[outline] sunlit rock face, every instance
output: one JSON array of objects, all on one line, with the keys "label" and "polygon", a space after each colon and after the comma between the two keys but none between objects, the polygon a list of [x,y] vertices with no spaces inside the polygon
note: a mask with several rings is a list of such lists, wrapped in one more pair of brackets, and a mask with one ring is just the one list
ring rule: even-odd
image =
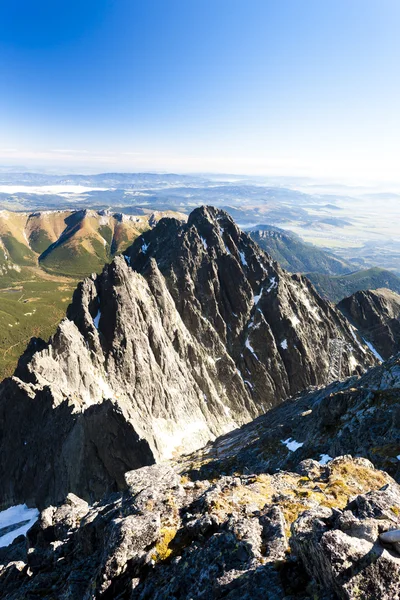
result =
[{"label": "sunlit rock face", "polygon": [[151,230],[139,237],[126,253],[105,267],[101,275],[85,279],[78,287],[67,315],[48,344],[37,340],[31,343],[20,361],[15,377],[5,381],[0,389],[0,501],[4,506],[26,501],[41,506],[62,500],[70,491],[90,502],[108,492],[125,487],[124,472],[196,450],[216,437],[241,426],[305,388],[325,384],[329,368],[329,339],[341,337],[346,341],[342,364],[342,376],[358,373],[376,361],[372,353],[355,338],[345,318],[332,305],[322,300],[306,278],[286,273],[243,232],[224,211],[205,206],[192,212],[186,224],[174,219],[163,219]]}]

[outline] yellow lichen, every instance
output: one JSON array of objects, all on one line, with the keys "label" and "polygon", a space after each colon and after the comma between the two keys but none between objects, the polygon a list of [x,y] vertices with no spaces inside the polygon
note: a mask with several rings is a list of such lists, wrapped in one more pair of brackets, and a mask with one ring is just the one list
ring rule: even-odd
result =
[{"label": "yellow lichen", "polygon": [[152,555],[152,559],[157,562],[162,561],[166,559],[171,555],[173,551],[170,547],[170,544],[176,535],[176,528],[170,527],[163,527],[160,532],[161,536],[155,547],[154,552]]}]

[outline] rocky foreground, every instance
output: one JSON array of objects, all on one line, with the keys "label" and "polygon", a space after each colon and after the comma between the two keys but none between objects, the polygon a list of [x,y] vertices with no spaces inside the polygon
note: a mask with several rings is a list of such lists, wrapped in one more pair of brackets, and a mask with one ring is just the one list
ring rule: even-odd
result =
[{"label": "rocky foreground", "polygon": [[127,492],[115,495],[91,506],[71,493],[61,506],[46,508],[26,539],[18,538],[11,547],[1,552],[0,584],[2,599],[43,598],[54,600],[114,599],[145,600],[220,598],[261,600],[367,599],[394,600],[399,597],[400,557],[397,545],[380,541],[380,534],[400,526],[400,488],[390,476],[375,469],[368,460],[338,457],[324,466],[313,460],[300,461],[295,472],[282,471],[275,474],[239,474],[220,477],[213,481],[182,476],[169,464],[149,466],[126,474]]},{"label": "rocky foreground", "polygon": [[[394,358],[357,379],[353,378],[287,401],[251,423],[220,438],[192,454],[125,473],[125,491],[110,495],[91,505],[71,493],[61,505],[47,507],[28,534],[0,552],[0,590],[4,600],[45,598],[51,600],[125,599],[130,600],[198,599],[299,600],[397,600],[400,596],[400,544],[381,534],[400,528],[400,468],[400,357]],[[357,458],[337,454],[351,451]],[[376,468],[376,464],[392,474]]]}]

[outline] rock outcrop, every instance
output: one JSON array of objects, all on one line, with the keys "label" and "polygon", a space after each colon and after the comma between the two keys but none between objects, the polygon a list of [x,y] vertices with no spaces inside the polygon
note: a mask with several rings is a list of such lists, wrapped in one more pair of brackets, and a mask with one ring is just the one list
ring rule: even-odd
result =
[{"label": "rock outcrop", "polygon": [[326,463],[333,457],[345,454],[367,458],[376,466],[386,471],[400,482],[400,356],[398,355],[379,366],[369,370],[360,378],[353,377],[343,382],[335,382],[324,388],[300,394],[297,398],[290,399],[240,429],[219,438],[198,451],[181,458],[181,472],[195,478],[212,478],[222,471],[227,474],[238,472],[262,473],[296,469],[299,462],[308,460]]},{"label": "rock outcrop", "polygon": [[46,508],[25,539],[19,537],[12,546],[0,552],[0,575],[1,597],[6,600],[37,597],[61,600],[107,599],[132,600],[199,600],[204,598],[238,600],[310,600],[316,598],[328,600],[393,600],[397,598],[400,573],[400,556],[394,546],[380,541],[380,534],[400,526],[400,488],[388,475],[375,469],[368,460],[340,457],[323,466],[313,461],[300,462],[296,472],[282,472],[271,475],[238,473],[234,476],[221,476],[214,481],[182,479],[170,464],[149,466],[127,474],[128,489],[91,506],[71,493],[60,506]]},{"label": "rock outcrop", "polygon": [[61,501],[70,491],[91,502],[125,486],[123,472],[201,448],[207,442],[251,420],[309,386],[321,385],[326,381],[329,364],[329,339],[340,337],[346,340],[342,374],[360,373],[376,361],[371,352],[357,342],[346,319],[330,304],[320,298],[310,283],[303,276],[287,274],[262,251],[223,211],[204,207],[193,212],[185,224],[174,219],[161,219],[153,229],[143,234],[126,253],[105,267],[102,274],[84,280],[78,287],[64,321],[48,344],[36,341],[29,346],[12,378],[0,385],[0,505],[27,502],[41,507]]},{"label": "rock outcrop", "polygon": [[377,290],[370,290],[360,291],[342,300],[337,306],[357,329],[360,333],[372,346],[382,359],[386,359],[400,351],[400,295],[388,289],[379,289]]}]

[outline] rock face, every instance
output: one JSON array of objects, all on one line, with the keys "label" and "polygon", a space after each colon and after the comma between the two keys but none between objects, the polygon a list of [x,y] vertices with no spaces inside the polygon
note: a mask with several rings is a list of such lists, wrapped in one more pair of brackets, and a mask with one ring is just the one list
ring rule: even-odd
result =
[{"label": "rock face", "polygon": [[400,526],[400,488],[387,474],[376,470],[368,460],[340,457],[323,466],[310,460],[299,464],[297,472],[255,475],[239,473],[234,476],[222,476],[213,482],[181,478],[170,464],[149,466],[127,474],[128,489],[91,506],[70,493],[60,506],[46,508],[25,539],[18,537],[14,544],[0,553],[0,575],[1,597],[5,600],[42,597],[60,600],[112,599],[127,600],[185,600],[190,599],[268,600],[355,599],[393,600],[399,597],[400,557],[393,545],[381,543],[379,535]]},{"label": "rock face", "polygon": [[371,343],[378,353],[383,359],[387,359],[400,351],[400,295],[388,289],[372,290],[360,291],[342,300],[337,306],[343,313],[359,330],[362,336]]},{"label": "rock face", "polygon": [[301,394],[298,398],[288,400],[247,425],[224,436],[191,455],[181,458],[181,464],[185,465],[182,471],[193,477],[212,478],[222,471],[227,474],[238,472],[274,472],[278,469],[285,470],[295,470],[299,462],[307,460],[326,462],[333,457],[344,454],[365,457],[400,482],[400,355],[370,370],[358,379],[354,377],[342,382],[336,382],[325,388]]},{"label": "rock face", "polygon": [[66,317],[49,343],[33,342],[22,357],[14,377],[5,381],[0,388],[0,503],[4,505],[26,502],[42,507],[62,500],[70,491],[91,502],[105,493],[125,487],[123,472],[199,448],[209,440],[246,423],[300,390],[326,382],[329,362],[329,339],[341,336],[347,341],[343,362],[344,375],[355,373],[376,362],[371,352],[356,343],[347,320],[332,305],[322,300],[307,279],[284,272],[222,211],[204,207],[193,212],[185,224],[173,219],[161,219],[154,229],[140,236],[124,256],[117,257],[99,276],[86,279],[78,286]]}]

